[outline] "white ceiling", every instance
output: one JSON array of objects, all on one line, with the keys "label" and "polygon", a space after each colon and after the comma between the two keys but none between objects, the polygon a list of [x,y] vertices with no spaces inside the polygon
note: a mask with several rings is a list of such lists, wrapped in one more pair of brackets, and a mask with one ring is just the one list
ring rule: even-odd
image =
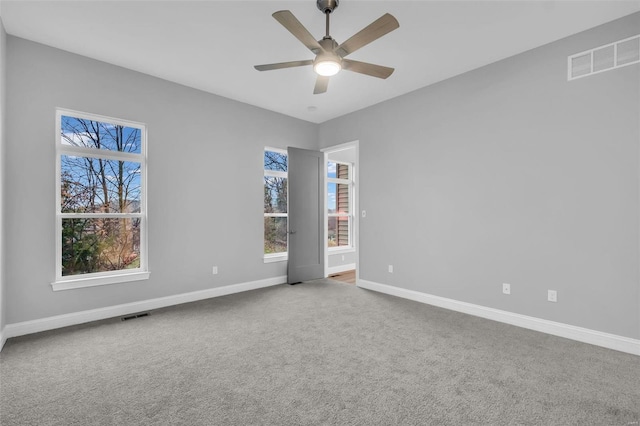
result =
[{"label": "white ceiling", "polygon": [[313,54],[308,50],[270,15],[277,10],[289,9],[319,40],[324,34],[324,15],[316,8],[315,0],[278,1],[274,0],[246,1],[159,1],[155,0],[117,1],[0,0],[0,13],[7,33],[131,69],[202,90],[312,122],[319,123],[403,94],[640,10],[640,0],[538,1],[508,0],[496,1],[342,0],[331,18],[331,35],[340,43],[388,11],[399,20],[400,28],[354,53],[348,58],[394,67],[394,73],[387,81],[345,71],[331,78],[327,94],[312,95],[315,77],[311,67],[259,72],[252,65],[313,58]]}]

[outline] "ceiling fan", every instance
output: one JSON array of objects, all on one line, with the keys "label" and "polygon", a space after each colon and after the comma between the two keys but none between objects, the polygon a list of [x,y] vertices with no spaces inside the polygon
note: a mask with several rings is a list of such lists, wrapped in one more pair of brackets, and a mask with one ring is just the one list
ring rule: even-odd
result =
[{"label": "ceiling fan", "polygon": [[326,15],[326,35],[320,40],[316,40],[289,10],[276,11],[272,16],[316,55],[315,59],[260,65],[255,66],[256,70],[263,71],[311,65],[318,75],[313,93],[318,94],[326,92],[330,76],[335,75],[342,69],[384,79],[390,76],[394,72],[393,68],[347,59],[345,57],[399,27],[399,22],[388,12],[341,44],[337,43],[330,35],[330,15],[338,6],[340,0],[316,0],[317,8]]}]

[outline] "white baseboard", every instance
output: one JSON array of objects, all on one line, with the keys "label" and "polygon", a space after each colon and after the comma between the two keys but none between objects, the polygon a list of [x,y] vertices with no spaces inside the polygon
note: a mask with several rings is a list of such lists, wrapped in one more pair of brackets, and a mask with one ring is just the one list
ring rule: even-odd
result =
[{"label": "white baseboard", "polygon": [[50,317],[12,324],[7,324],[2,335],[2,344],[7,339],[23,335],[110,318],[146,311],[216,297],[282,284],[286,283],[287,276],[279,276],[277,277],[197,291],[142,301],[84,311]]},{"label": "white baseboard", "polygon": [[354,270],[356,269],[356,265],[355,263],[351,263],[351,264],[340,265],[332,267],[329,267],[327,271],[329,276],[332,275],[348,271]]},{"label": "white baseboard", "polygon": [[364,280],[359,280],[357,286],[366,289],[399,297],[455,311],[476,316],[549,334],[599,346],[640,356],[640,340],[556,322],[518,314],[428,294]]}]

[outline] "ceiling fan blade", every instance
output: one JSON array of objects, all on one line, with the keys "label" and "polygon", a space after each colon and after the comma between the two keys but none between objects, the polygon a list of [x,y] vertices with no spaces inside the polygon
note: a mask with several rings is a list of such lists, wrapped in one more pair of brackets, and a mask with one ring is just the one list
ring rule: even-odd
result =
[{"label": "ceiling fan blade", "polygon": [[327,90],[328,85],[329,81],[329,77],[319,75],[316,80],[316,83],[314,89],[314,94],[318,94],[325,93]]},{"label": "ceiling fan blade", "polygon": [[394,72],[394,68],[387,67],[348,59],[342,59],[342,68],[346,70],[363,74],[383,79],[387,78]]},{"label": "ceiling fan blade", "polygon": [[323,50],[320,44],[289,10],[284,10],[278,11],[271,15],[309,49],[315,54],[316,54]]},{"label": "ceiling fan blade", "polygon": [[350,38],[339,46],[335,51],[339,56],[344,57],[350,54],[390,32],[398,28],[399,24],[395,17],[388,13],[387,13],[376,20]]},{"label": "ceiling fan blade", "polygon": [[264,71],[280,69],[286,68],[304,66],[313,64],[313,60],[302,60],[300,61],[294,61],[278,63],[259,65],[254,66],[255,69],[259,71]]}]

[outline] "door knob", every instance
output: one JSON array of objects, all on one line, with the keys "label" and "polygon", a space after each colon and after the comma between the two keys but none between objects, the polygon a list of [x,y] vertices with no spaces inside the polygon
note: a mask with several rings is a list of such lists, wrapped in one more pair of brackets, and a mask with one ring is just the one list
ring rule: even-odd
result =
[{"label": "door knob", "polygon": [[295,231],[288,231],[289,234],[294,234],[297,232]]}]

